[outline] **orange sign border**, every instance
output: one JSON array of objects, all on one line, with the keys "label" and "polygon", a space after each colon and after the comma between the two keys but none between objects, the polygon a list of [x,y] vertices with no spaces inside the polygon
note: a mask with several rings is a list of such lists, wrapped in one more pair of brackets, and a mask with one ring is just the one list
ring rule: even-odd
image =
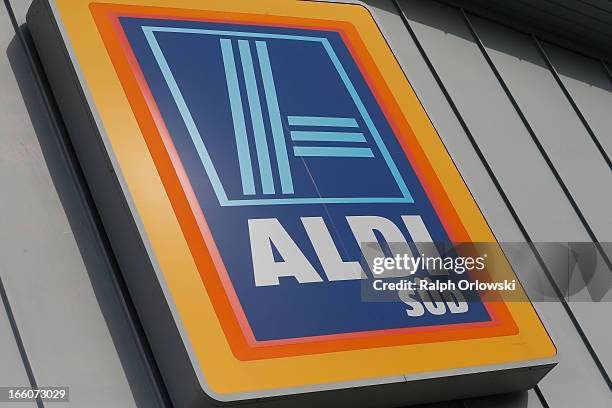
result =
[{"label": "orange sign border", "polygon": [[118,21],[119,16],[125,17],[216,22],[321,30],[338,32],[353,55],[400,142],[421,183],[427,192],[437,213],[453,242],[463,242],[468,239],[466,231],[406,120],[354,27],[351,23],[298,18],[290,20],[273,16],[189,10],[187,16],[182,9],[128,6],[92,3],[90,8],[151,153],[206,287],[236,358],[245,360],[280,357],[428,342],[447,341],[517,334],[518,329],[503,302],[484,302],[492,321],[388,330],[382,330],[276,341],[256,341],[229,278],[203,214],[150,90]]}]

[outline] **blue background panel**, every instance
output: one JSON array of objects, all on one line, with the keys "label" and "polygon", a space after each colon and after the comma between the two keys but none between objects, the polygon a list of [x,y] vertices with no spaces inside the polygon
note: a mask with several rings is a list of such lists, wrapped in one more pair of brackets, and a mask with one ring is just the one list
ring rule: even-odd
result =
[{"label": "blue background panel", "polygon": [[[401,215],[420,215],[435,242],[447,242],[448,238],[432,206],[387,121],[340,36],[333,32],[193,22],[121,18],[122,25],[160,110],[201,206],[246,316],[257,340],[271,340],[366,331],[483,321],[491,320],[480,301],[471,302],[468,313],[408,318],[401,302],[362,302],[360,280],[328,282],[322,267],[301,222],[300,217],[323,217],[344,261],[361,260],[360,244],[356,241],[346,221],[349,215],[382,216],[394,222],[409,241],[409,235],[401,221]],[[294,278],[281,278],[279,286],[255,287],[250,249],[248,219],[277,218],[325,281],[300,285]],[[194,144],[193,134],[179,109],[160,60],[160,52],[170,71],[229,200],[236,200],[236,205],[228,205],[221,199]],[[274,139],[274,105],[269,103],[270,89],[266,89],[266,68],[272,72],[291,173],[294,193],[284,192],[279,173],[277,144]],[[236,138],[236,112],[244,117],[255,194],[245,194]],[[291,131],[325,132],[334,131],[363,133],[366,142],[301,141],[291,140]],[[274,193],[264,194],[256,142],[264,132],[272,169]],[[373,157],[306,156],[294,154],[294,147],[303,148],[370,149]],[[232,110],[232,87],[228,85],[228,57],[233,54],[241,106]],[[239,40],[247,40],[254,72],[245,74],[244,53],[240,51]],[[334,57],[342,67],[366,113],[359,107],[334,63]],[[256,33],[248,36],[200,34],[193,30],[219,30]],[[254,121],[253,99],[257,96],[264,122]],[[257,95],[246,88],[251,76],[256,78]],[[288,37],[253,40],[253,36],[262,34]],[[293,41],[289,37],[315,37],[318,41]],[[269,66],[261,61],[264,40]],[[249,205],[255,198],[269,205]],[[221,48],[231,40],[231,53]],[[331,125],[345,125],[341,131]]]}]

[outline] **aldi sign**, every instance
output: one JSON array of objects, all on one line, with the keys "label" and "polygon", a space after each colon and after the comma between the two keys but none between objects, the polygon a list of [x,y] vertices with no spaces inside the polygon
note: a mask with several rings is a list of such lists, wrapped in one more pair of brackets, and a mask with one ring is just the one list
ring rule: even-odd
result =
[{"label": "aldi sign", "polygon": [[[400,390],[398,396],[389,395],[388,404],[434,400],[439,396],[412,398],[404,393],[413,378],[429,379],[432,384],[445,375],[466,375],[466,389],[487,389],[487,373],[529,366],[539,367],[541,376],[517,383],[533,384],[554,364],[555,349],[529,302],[482,299],[477,292],[466,293],[459,307],[409,313],[411,302],[429,303],[418,293],[389,302],[364,301],[362,287],[377,278],[364,262],[364,243],[401,243],[417,252],[415,242],[491,242],[495,240],[366,5],[308,1],[171,1],[122,0],[97,2],[58,0],[34,4],[28,18],[39,49],[45,46],[45,31],[56,25],[79,81],[71,85],[85,96],[94,126],[89,137],[72,135],[97,201],[116,194],[117,207],[98,205],[171,393],[180,406],[186,389],[200,400],[234,401],[285,395],[307,400],[322,392],[340,403],[390,390]],[[495,269],[477,277],[513,279],[513,273],[499,250]],[[55,89],[66,85],[68,79],[52,74],[61,57],[41,52]],[[65,110],[69,127],[87,122]],[[109,162],[117,191],[110,191],[112,175],[99,173]],[[185,379],[166,379],[173,372],[187,373]],[[360,387],[353,397],[337,390]],[[105,153],[91,147],[97,138]],[[152,326],[166,327],[164,335]],[[513,372],[507,381],[521,376]]]}]

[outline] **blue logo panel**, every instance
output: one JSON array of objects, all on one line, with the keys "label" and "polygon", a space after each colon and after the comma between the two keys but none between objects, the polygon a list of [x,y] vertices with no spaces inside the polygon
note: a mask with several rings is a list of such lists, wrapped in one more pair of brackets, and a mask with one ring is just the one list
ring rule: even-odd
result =
[{"label": "blue logo panel", "polygon": [[[361,260],[360,247],[346,221],[347,216],[381,216],[396,224],[408,241],[411,237],[400,219],[404,215],[420,215],[434,241],[447,242],[448,238],[433,208],[382,111],[339,34],[335,32],[229,24],[159,20],[120,17],[120,21],[164,120],[209,226],[243,310],[257,340],[274,340],[411,327],[489,321],[490,317],[481,302],[473,302],[465,314],[426,315],[408,319],[401,303],[362,303],[360,280],[329,281],[301,221],[302,217],[322,217],[340,254],[345,261]],[[321,282],[302,284],[291,278],[281,278],[278,286],[259,286],[255,284],[248,225],[249,219],[277,219],[322,278]]]}]

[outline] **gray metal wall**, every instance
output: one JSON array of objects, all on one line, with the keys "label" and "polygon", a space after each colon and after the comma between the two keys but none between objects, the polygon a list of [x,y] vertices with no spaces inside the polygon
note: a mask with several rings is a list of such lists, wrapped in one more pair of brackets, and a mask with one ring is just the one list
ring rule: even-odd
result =
[{"label": "gray metal wall", "polygon": [[[499,241],[612,241],[612,74],[601,61],[538,40],[528,35],[432,0],[370,0],[376,19]],[[0,385],[70,385],[71,404],[45,404],[60,407],[163,407],[169,404],[105,240],[77,165],[23,25],[29,0],[7,0],[0,10],[0,120]],[[535,304],[560,349],[560,362],[534,392],[436,404],[431,407],[502,407],[515,408],[612,407],[611,383],[607,373],[612,372],[612,293],[607,293],[607,302],[546,302]],[[612,273],[604,262],[598,271],[605,281]],[[610,245],[603,243],[602,250],[612,256]],[[21,402],[17,407],[35,406]]]}]

